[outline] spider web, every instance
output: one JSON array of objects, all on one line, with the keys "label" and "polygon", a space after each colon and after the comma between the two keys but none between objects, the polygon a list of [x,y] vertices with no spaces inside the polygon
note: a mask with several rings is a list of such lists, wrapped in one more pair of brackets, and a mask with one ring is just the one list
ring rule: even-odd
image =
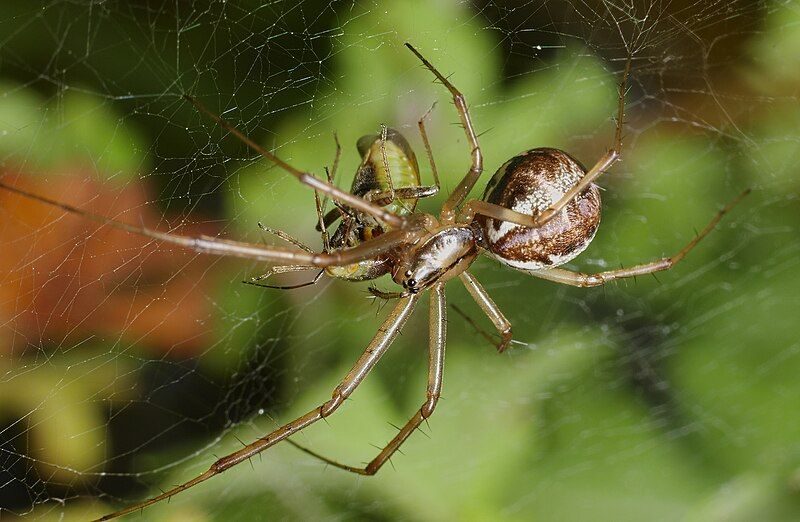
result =
[{"label": "spider web", "polygon": [[[376,478],[364,479],[334,470],[283,444],[205,484],[142,512],[145,518],[236,519],[677,519],[796,519],[800,513],[800,418],[796,413],[800,359],[797,180],[800,151],[800,10],[795,2],[643,1],[324,2],[107,2],[58,0],[0,5],[0,174],[2,181],[126,222],[183,234],[279,243],[256,226],[263,222],[319,249],[313,194],[200,115],[181,96],[188,92],[292,164],[320,175],[334,163],[334,131],[344,148],[337,179],[346,188],[358,164],[354,141],[385,123],[400,130],[424,160],[415,122],[437,101],[427,126],[446,194],[468,169],[468,149],[448,95],[401,45],[409,40],[466,94],[487,162],[476,198],[493,169],[520,151],[539,146],[561,147],[591,166],[613,141],[616,89],[629,53],[633,55],[621,162],[602,178],[605,219],[591,248],[568,267],[589,272],[626,266],[675,253],[729,200],[748,186],[755,190],[676,270],[588,291],[560,286],[480,260],[472,268],[514,325],[514,348],[502,357],[451,308],[444,396],[435,415]],[[286,293],[241,284],[267,269],[258,263],[204,256],[147,241],[0,191],[0,517],[78,518],[101,515],[202,473],[215,460],[324,401],[374,334],[386,310],[367,296],[366,285],[325,280],[312,287]],[[425,299],[395,345],[342,411],[296,438],[317,451],[355,465],[372,458],[424,399],[427,346]],[[457,284],[450,284],[447,297],[489,332],[491,325]],[[437,210],[442,197],[419,204],[422,210]]]}]

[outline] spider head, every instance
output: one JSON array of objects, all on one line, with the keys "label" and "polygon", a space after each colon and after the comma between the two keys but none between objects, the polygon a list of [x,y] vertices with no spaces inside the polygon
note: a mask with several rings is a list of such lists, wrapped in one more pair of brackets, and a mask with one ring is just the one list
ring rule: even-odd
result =
[{"label": "spider head", "polygon": [[399,271],[394,276],[394,280],[404,288],[407,292],[411,294],[417,294],[420,290],[420,280],[416,279],[414,273],[411,269],[407,269],[400,274]]},{"label": "spider head", "polygon": [[477,255],[477,243],[472,229],[465,226],[446,226],[434,232],[409,250],[395,265],[392,274],[394,281],[401,286],[410,294],[416,294],[440,280],[447,280],[458,275],[470,265]]}]

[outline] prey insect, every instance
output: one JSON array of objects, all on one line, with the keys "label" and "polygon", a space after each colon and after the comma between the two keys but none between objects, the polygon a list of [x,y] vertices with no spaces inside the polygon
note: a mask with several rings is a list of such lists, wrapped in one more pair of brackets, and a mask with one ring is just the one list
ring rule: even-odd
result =
[{"label": "prey insect", "polygon": [[[190,101],[235,137],[337,206],[334,213],[325,214],[318,199],[318,218],[325,248],[320,253],[303,246],[280,247],[203,237],[189,237],[156,231],[108,219],[0,182],[0,187],[123,230],[204,253],[245,258],[276,264],[274,271],[290,271],[300,267],[316,268],[345,280],[365,280],[388,274],[401,289],[392,295],[398,300],[361,356],[325,402],[236,451],[217,459],[208,470],[161,494],[102,517],[102,521],[136,511],[187,490],[264,451],[290,438],[309,426],[335,413],[381,359],[407,322],[424,291],[430,292],[428,378],[424,401],[414,415],[365,467],[346,465],[302,447],[309,454],[333,466],[362,475],[374,475],[424,421],[434,413],[442,390],[446,337],[445,283],[458,278],[495,327],[499,337],[496,347],[502,353],[512,339],[512,325],[468,268],[483,253],[514,269],[558,283],[582,287],[602,285],[610,281],[667,270],[679,263],[749,191],[745,191],[712,217],[709,224],[674,255],[627,268],[588,274],[560,268],[587,248],[599,227],[601,211],[600,192],[594,181],[620,158],[626,86],[632,63],[629,56],[619,85],[616,127],[612,146],[588,171],[564,151],[545,147],[527,150],[505,162],[489,181],[481,199],[466,200],[483,171],[483,156],[466,101],[461,92],[409,43],[405,45],[451,94],[465,136],[469,155],[469,169],[441,206],[438,216],[415,211],[416,200],[435,194],[434,187],[421,187],[416,160],[407,143],[398,133],[385,129],[379,138],[371,137],[358,142],[363,162],[350,193],[340,190],[331,182],[294,168],[189,97]],[[327,238],[325,230],[337,220],[341,220],[333,235]],[[420,127],[431,158],[423,123]]]},{"label": "prey insect", "polygon": [[[396,130],[383,126],[380,135],[365,135],[358,140],[357,145],[362,161],[355,174],[350,193],[380,205],[397,215],[406,216],[414,212],[419,199],[434,196],[438,193],[440,182],[425,128],[425,119],[430,113],[431,108],[418,122],[419,131],[424,143],[434,179],[434,185],[428,186],[421,185],[418,161],[408,141]],[[324,252],[337,251],[354,247],[381,235],[387,231],[387,227],[371,215],[335,202],[336,208],[325,214],[325,201],[320,201],[319,195],[315,191],[315,198],[318,221],[317,229],[321,234]],[[274,267],[264,274],[245,283],[276,289],[293,289],[314,284],[319,281],[322,274],[349,281],[362,281],[375,279],[390,272],[391,267],[387,257],[361,260],[345,266],[332,265],[320,270],[310,282],[287,286],[260,284],[261,281],[275,274],[315,269],[309,265],[290,265]],[[259,225],[266,231],[309,252],[314,250],[282,231],[267,228]],[[328,176],[328,183],[334,183],[341,150],[337,139],[332,172]],[[339,224],[332,235],[328,235],[328,228],[339,220]],[[377,295],[382,295],[378,290],[371,289]]]}]

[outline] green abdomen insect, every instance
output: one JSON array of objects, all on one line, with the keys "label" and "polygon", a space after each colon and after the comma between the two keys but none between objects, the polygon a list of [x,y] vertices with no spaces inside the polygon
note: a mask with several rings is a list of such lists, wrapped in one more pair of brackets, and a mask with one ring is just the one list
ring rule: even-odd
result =
[{"label": "green abdomen insect", "polygon": [[[398,215],[408,215],[414,212],[418,199],[436,194],[439,186],[421,186],[419,167],[416,157],[407,140],[395,129],[385,128],[381,134],[367,135],[358,140],[357,145],[362,161],[355,175],[350,193],[383,206],[387,210]],[[332,223],[339,217],[343,218],[331,238],[330,246],[333,250],[350,248],[381,235],[392,228],[366,214],[344,206],[340,206],[325,218],[325,227]],[[354,281],[374,279],[388,273],[389,267],[386,259],[370,259],[346,266],[330,267],[325,270],[330,276]]]},{"label": "green abdomen insect", "polygon": [[416,157],[407,140],[396,130],[387,127],[383,135],[365,135],[357,141],[357,148],[362,158],[362,162],[355,176],[351,190],[352,194],[385,204],[387,210],[402,215],[410,214],[415,208],[419,195],[413,191],[410,195],[408,189],[420,189],[420,180],[419,169]]}]

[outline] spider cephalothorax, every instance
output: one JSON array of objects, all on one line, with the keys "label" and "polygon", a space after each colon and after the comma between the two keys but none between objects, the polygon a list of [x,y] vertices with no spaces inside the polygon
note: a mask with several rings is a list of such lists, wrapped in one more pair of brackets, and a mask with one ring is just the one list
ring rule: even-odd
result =
[{"label": "spider cephalothorax", "polygon": [[[367,466],[349,466],[292,443],[308,453],[338,468],[364,475],[374,475],[436,408],[442,386],[446,331],[445,283],[457,277],[498,330],[497,350],[503,351],[511,340],[511,324],[468,268],[482,251],[504,264],[544,279],[574,286],[595,286],[617,279],[670,269],[688,253],[748,191],[729,203],[678,254],[633,267],[588,274],[557,268],[583,251],[594,237],[600,218],[600,196],[594,181],[620,157],[625,87],[631,62],[629,58],[620,82],[616,129],[613,146],[588,171],[563,151],[552,149],[533,149],[514,157],[499,168],[487,186],[482,200],[466,200],[483,171],[483,156],[464,96],[411,45],[405,44],[451,93],[469,146],[470,168],[443,204],[438,217],[414,211],[418,199],[436,194],[439,184],[422,117],[419,127],[436,185],[421,187],[417,162],[408,142],[396,131],[384,127],[382,134],[363,138],[357,144],[363,159],[349,193],[332,184],[335,174],[326,181],[291,166],[244,135],[191,97],[186,98],[258,153],[315,190],[319,226],[324,250],[317,252],[282,231],[261,227],[294,245],[290,248],[203,237],[185,237],[118,222],[0,182],[1,188],[128,231],[204,253],[247,258],[275,264],[260,280],[276,273],[318,268],[319,272],[311,283],[278,288],[293,288],[315,283],[323,273],[347,280],[373,279],[388,272],[404,291],[382,295],[399,301],[384,321],[363,354],[325,402],[240,449],[215,461],[206,472],[157,496],[106,516],[103,520],[130,513],[181,492],[244,461],[337,411],[374,367],[403,328],[425,289],[430,293],[429,370],[425,398],[418,411]],[[334,200],[338,208],[326,215],[319,194]],[[327,227],[342,218],[332,240],[327,236]]]},{"label": "spider cephalothorax", "polygon": [[433,228],[415,244],[410,246],[396,262],[392,272],[393,280],[410,293],[415,294],[439,282],[443,283],[463,273],[478,255],[478,239],[475,229],[469,225],[457,225],[449,224]]}]

